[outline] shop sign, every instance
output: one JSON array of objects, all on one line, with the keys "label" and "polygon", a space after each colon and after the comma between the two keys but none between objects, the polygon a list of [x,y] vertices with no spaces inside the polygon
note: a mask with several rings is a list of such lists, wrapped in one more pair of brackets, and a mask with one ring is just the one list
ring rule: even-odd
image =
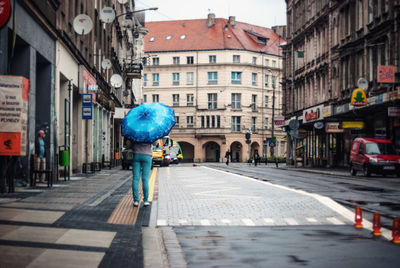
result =
[{"label": "shop sign", "polygon": [[318,122],[314,123],[314,128],[318,129],[322,129],[324,127],[324,123],[322,122]]},{"label": "shop sign", "polygon": [[346,104],[334,107],[334,113],[335,115],[345,113],[349,111],[349,105],[348,103]]},{"label": "shop sign", "polygon": [[382,104],[382,103],[387,101],[388,100],[388,96],[387,93],[385,93],[375,96],[375,104]]},{"label": "shop sign", "polygon": [[[79,80],[79,92],[80,94],[84,94],[88,93],[89,86],[92,89],[94,89],[97,82],[96,80],[83,65],[80,65]],[[96,93],[94,92],[90,92],[93,96],[92,100],[93,100],[94,104],[96,101]]]},{"label": "shop sign", "polygon": [[274,119],[274,125],[277,126],[284,126],[285,124],[285,120],[284,116],[275,116]]},{"label": "shop sign", "polygon": [[391,117],[400,117],[400,107],[388,107],[388,116]]},{"label": "shop sign", "polygon": [[388,95],[388,99],[389,101],[393,101],[399,99],[400,99],[400,96],[398,92],[396,91],[392,92],[389,92]]},{"label": "shop sign", "polygon": [[344,129],[363,129],[364,127],[364,122],[360,121],[343,121],[341,124],[341,128]]},{"label": "shop sign", "polygon": [[365,92],[360,88],[358,88],[353,91],[351,99],[351,103],[350,104],[354,106],[359,107],[366,106],[367,104],[367,98]]},{"label": "shop sign", "polygon": [[394,66],[384,66],[380,65],[382,66],[378,66],[378,79],[377,77],[378,83],[394,83],[395,81],[395,71]]},{"label": "shop sign", "polygon": [[303,119],[305,123],[314,121],[322,119],[322,114],[321,110],[323,107],[323,105],[321,105],[319,106],[304,110],[303,113]]},{"label": "shop sign", "polygon": [[332,106],[324,106],[326,107],[322,107],[322,116],[323,118],[330,117],[332,114]]},{"label": "shop sign", "polygon": [[8,21],[10,17],[11,11],[10,1],[8,0],[0,0],[0,28],[2,28]]},{"label": "shop sign", "polygon": [[0,155],[11,156],[25,156],[27,151],[27,140],[28,118],[29,85],[29,80],[21,76],[16,76],[0,75]]},{"label": "shop sign", "polygon": [[327,122],[325,125],[325,132],[328,133],[343,133],[344,131],[344,129],[340,129],[339,126],[339,122]]},{"label": "shop sign", "polygon": [[362,89],[365,90],[367,90],[369,85],[367,80],[364,78],[360,78],[357,83],[357,86]]}]

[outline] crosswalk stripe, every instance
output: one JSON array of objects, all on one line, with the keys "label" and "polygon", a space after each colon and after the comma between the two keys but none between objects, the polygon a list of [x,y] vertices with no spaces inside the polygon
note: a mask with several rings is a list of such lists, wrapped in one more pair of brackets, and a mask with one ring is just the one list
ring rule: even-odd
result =
[{"label": "crosswalk stripe", "polygon": [[307,218],[305,219],[309,222],[313,222],[314,223],[318,221],[314,218]]},{"label": "crosswalk stripe", "polygon": [[186,224],[188,221],[184,219],[180,219],[178,220],[179,224]]},{"label": "crosswalk stripe", "polygon": [[248,226],[255,226],[255,223],[250,219],[242,219],[242,223],[243,222]]},{"label": "crosswalk stripe", "polygon": [[165,220],[159,220],[161,219],[157,220],[157,225],[160,226],[166,226],[167,225],[167,221]]},{"label": "crosswalk stripe", "polygon": [[271,218],[265,218],[263,219],[265,223],[269,224],[273,224],[274,222],[275,221]]},{"label": "crosswalk stripe", "polygon": [[221,222],[225,224],[229,224],[232,222],[228,219],[221,219]]},{"label": "crosswalk stripe", "polygon": [[211,225],[209,220],[205,219],[204,219],[200,221],[201,225]]},{"label": "crosswalk stripe", "polygon": [[298,225],[298,223],[295,219],[291,218],[284,218],[285,221],[290,225]]},{"label": "crosswalk stripe", "polygon": [[344,225],[345,223],[339,220],[334,217],[331,217],[327,218],[327,220],[336,225]]}]

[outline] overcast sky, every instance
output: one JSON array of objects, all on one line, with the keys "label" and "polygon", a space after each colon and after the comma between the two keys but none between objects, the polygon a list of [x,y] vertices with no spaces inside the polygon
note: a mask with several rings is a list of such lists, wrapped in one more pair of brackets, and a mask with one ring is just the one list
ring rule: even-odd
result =
[{"label": "overcast sky", "polygon": [[170,20],[193,19],[202,19],[207,18],[208,13],[215,13],[217,18],[227,18],[230,16],[235,16],[237,21],[270,28],[275,25],[286,25],[286,4],[285,0],[200,0],[135,0],[136,10],[152,7],[158,7],[158,11],[146,11],[146,21],[161,21]]}]

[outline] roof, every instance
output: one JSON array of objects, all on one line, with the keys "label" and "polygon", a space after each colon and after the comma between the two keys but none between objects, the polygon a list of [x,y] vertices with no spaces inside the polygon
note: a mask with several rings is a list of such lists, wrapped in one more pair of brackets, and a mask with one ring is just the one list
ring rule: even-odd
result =
[{"label": "roof", "polygon": [[207,19],[183,20],[152,22],[146,22],[145,27],[149,29],[149,33],[145,37],[145,42],[144,46],[145,52],[178,51],[209,50],[246,50],[266,53],[276,55],[282,55],[281,51],[278,45],[287,41],[280,37],[271,29],[264,27],[249,24],[236,21],[233,28],[227,19],[215,18],[215,26],[207,27]]}]

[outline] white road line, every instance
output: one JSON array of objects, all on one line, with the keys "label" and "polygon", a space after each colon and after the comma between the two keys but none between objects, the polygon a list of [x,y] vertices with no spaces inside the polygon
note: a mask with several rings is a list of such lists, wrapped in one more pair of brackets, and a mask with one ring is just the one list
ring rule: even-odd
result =
[{"label": "white road line", "polygon": [[270,224],[274,224],[275,221],[271,218],[265,218],[263,219],[265,223]]},{"label": "white road line", "polygon": [[289,224],[290,225],[299,225],[297,221],[295,219],[291,218],[284,218],[285,222]]},{"label": "white road line", "polygon": [[[238,177],[252,181],[256,183],[260,183],[274,187],[302,194],[308,196],[312,197],[329,208],[341,215],[349,221],[352,222],[354,221],[354,212],[351,211],[328,197],[312,193],[307,192],[302,190],[293,189],[285,186],[279,185],[264,181],[255,180],[255,179],[240,175],[212,168],[202,166],[202,168],[209,169],[214,171],[223,173]],[[392,238],[392,231],[385,228],[381,228],[382,236],[389,240],[393,239]],[[363,221],[364,229],[368,229],[372,231],[372,223],[364,219]]]},{"label": "white road line", "polygon": [[186,224],[189,222],[185,219],[180,219],[178,220],[179,224]]},{"label": "white road line", "polygon": [[248,226],[255,226],[255,223],[250,219],[242,219],[242,222],[246,224]]},{"label": "white road line", "polygon": [[345,225],[345,223],[341,221],[334,217],[325,218],[327,219],[327,220],[336,225]]},{"label": "white road line", "polygon": [[202,219],[204,220],[200,220],[201,225],[203,225],[207,226],[211,225],[210,221],[206,219]]},{"label": "white road line", "polygon": [[228,219],[221,219],[221,222],[225,224],[229,224],[232,222]]},{"label": "white road line", "polygon": [[167,226],[167,221],[165,220],[161,220],[163,219],[159,220],[161,219],[157,220],[157,226]]},{"label": "white road line", "polygon": [[307,218],[305,219],[309,222],[315,223],[318,221],[314,218]]}]

